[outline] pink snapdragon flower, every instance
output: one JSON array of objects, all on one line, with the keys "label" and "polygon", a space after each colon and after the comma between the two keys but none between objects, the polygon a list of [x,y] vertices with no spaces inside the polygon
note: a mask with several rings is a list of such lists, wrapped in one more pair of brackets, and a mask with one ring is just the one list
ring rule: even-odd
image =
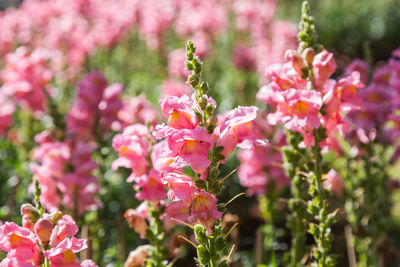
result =
[{"label": "pink snapdragon flower", "polygon": [[72,236],[71,239],[67,238],[60,242],[57,246],[52,248],[44,253],[44,256],[48,258],[50,262],[50,266],[55,267],[71,266],[72,267],[80,267],[81,265],[76,260],[76,253],[77,253],[87,248],[86,240],[78,239]]},{"label": "pink snapdragon flower", "polygon": [[317,91],[289,89],[281,93],[276,112],[269,114],[267,118],[269,123],[273,125],[280,123],[285,124],[285,128],[295,131],[303,132],[309,130],[315,129],[319,127],[321,123],[318,116],[318,112],[322,105],[322,101],[321,94]]},{"label": "pink snapdragon flower", "polygon": [[56,247],[59,243],[70,236],[75,236],[79,230],[77,225],[73,218],[71,216],[67,215],[63,215],[61,219],[59,220],[58,221],[53,230],[50,239],[50,244],[52,247]]},{"label": "pink snapdragon flower", "polygon": [[47,68],[46,63],[48,56],[43,50],[38,49],[29,54],[27,47],[20,47],[13,53],[8,54],[5,59],[7,64],[5,69],[0,74],[3,83],[2,90],[5,95],[12,97],[21,107],[35,113],[39,114],[46,110],[46,98],[43,90],[46,90],[50,94],[52,90],[50,83],[53,74],[51,70]]},{"label": "pink snapdragon flower", "polygon": [[148,218],[148,207],[146,202],[144,202],[135,209],[129,209],[125,212],[124,216],[128,223],[130,227],[134,228],[134,229],[140,236],[143,240],[145,238],[148,227],[148,225],[146,221]]},{"label": "pink snapdragon flower", "polygon": [[168,79],[163,82],[161,86],[161,95],[164,97],[168,95],[171,96],[175,96],[180,97],[184,95],[188,95],[190,92],[190,87],[185,82]]},{"label": "pink snapdragon flower", "polygon": [[186,77],[191,73],[185,67],[186,53],[184,49],[176,49],[169,53],[168,58],[168,73],[170,77],[181,78],[186,79]]},{"label": "pink snapdragon flower", "polygon": [[193,101],[186,95],[182,95],[181,97],[171,96],[167,96],[163,98],[160,102],[163,114],[168,117],[168,126],[178,129],[195,129],[198,123],[197,118],[193,111]]},{"label": "pink snapdragon flower", "polygon": [[15,104],[9,99],[7,97],[4,93],[0,92],[0,134],[1,136],[5,136],[12,125],[14,121],[13,120],[13,116],[15,109]]},{"label": "pink snapdragon flower", "polygon": [[38,240],[34,233],[25,228],[21,227],[16,224],[12,222],[7,222],[0,226],[0,249],[7,252],[7,258],[3,260],[0,264],[0,266],[10,266],[10,264],[19,264],[16,266],[32,266],[32,264],[39,265],[42,259],[41,254],[41,250],[38,244]]},{"label": "pink snapdragon flower", "polygon": [[360,79],[363,84],[367,84],[368,80],[369,67],[367,62],[363,60],[358,59],[354,59],[345,69],[344,74],[347,75],[348,75],[355,71],[358,71],[360,75]]},{"label": "pink snapdragon flower", "polygon": [[[48,210],[53,211],[57,209],[62,204],[71,211],[76,211],[79,215],[90,209],[95,209],[101,205],[94,197],[98,191],[97,178],[93,175],[93,171],[97,168],[97,164],[91,159],[91,153],[94,148],[93,146],[80,141],[77,142],[73,139],[67,139],[62,142],[55,142],[49,137],[43,136],[36,139],[42,143],[33,151],[33,159],[38,160],[41,164],[33,163],[29,166],[34,175],[34,179],[38,179],[42,189],[42,203]],[[59,192],[62,192],[64,197],[60,199]]]},{"label": "pink snapdragon flower", "polygon": [[122,84],[117,83],[109,86],[104,90],[103,94],[102,99],[98,106],[101,114],[101,123],[105,129],[120,130],[121,126],[118,116],[119,111],[122,109],[123,105],[122,100],[121,102],[120,97],[123,92],[125,88]]},{"label": "pink snapdragon flower", "polygon": [[198,220],[206,229],[208,235],[212,235],[215,220],[218,220],[222,218],[222,212],[218,211],[216,204],[218,199],[213,194],[197,189],[193,194],[193,199],[190,206],[191,214],[188,218],[188,222],[194,222]]},{"label": "pink snapdragon flower", "polygon": [[130,168],[132,171],[131,177],[127,181],[132,181],[139,177],[147,172],[147,168],[149,164],[146,158],[149,152],[148,130],[146,126],[141,124],[135,124],[124,129],[123,133],[115,136],[113,140],[113,147],[118,153],[118,158],[113,162],[112,167],[114,171],[120,167]]},{"label": "pink snapdragon flower", "polygon": [[139,178],[133,188],[139,192],[136,194],[136,198],[139,200],[158,201],[162,200],[166,198],[165,189],[160,179],[160,177],[161,173],[154,169],[152,169],[147,173],[149,174],[144,175]]},{"label": "pink snapdragon flower", "polygon": [[331,190],[333,192],[340,197],[343,196],[344,187],[344,183],[342,179],[338,173],[335,170],[331,169],[328,173],[323,176],[324,180],[325,180],[323,183],[324,188]]},{"label": "pink snapdragon flower", "polygon": [[283,162],[281,153],[275,149],[268,146],[255,146],[254,148],[245,150],[240,150],[237,155],[241,163],[241,164],[238,170],[238,174],[241,185],[248,188],[247,193],[250,195],[257,194],[255,195],[265,194],[269,183],[274,183],[275,188],[278,190],[290,184],[290,179],[286,176],[282,166]]},{"label": "pink snapdragon flower", "polygon": [[98,119],[99,114],[98,107],[102,99],[103,93],[107,85],[107,81],[101,73],[97,72],[93,72],[84,76],[78,84],[78,88],[76,97],[67,117],[67,133],[85,141],[90,141],[93,137],[93,131]]},{"label": "pink snapdragon flower", "polygon": [[222,146],[225,148],[222,152],[226,159],[233,151],[237,146],[244,149],[248,149],[254,146],[254,144],[258,142],[260,144],[268,142],[264,139],[257,139],[255,133],[253,129],[252,121],[256,120],[258,108],[254,106],[248,107],[240,107],[240,106],[227,113],[223,121],[220,125],[219,132],[220,130],[219,138],[217,142],[217,146]]},{"label": "pink snapdragon flower", "polygon": [[322,88],[325,83],[334,72],[335,72],[336,68],[336,63],[334,59],[333,54],[325,50],[316,55],[313,60],[312,65],[313,70],[314,74],[314,83],[317,88],[318,89]]},{"label": "pink snapdragon flower", "polygon": [[167,205],[165,211],[165,216],[164,221],[167,227],[169,227],[175,224],[176,223],[170,219],[175,219],[186,222],[189,215],[189,209],[187,205],[182,201],[174,201]]},{"label": "pink snapdragon flower", "polygon": [[162,183],[168,184],[169,189],[168,194],[169,199],[174,200],[178,200],[183,201],[184,204],[189,207],[192,201],[194,193],[196,189],[195,184],[192,178],[182,173],[174,172],[167,172],[169,173],[164,173],[161,179]]}]

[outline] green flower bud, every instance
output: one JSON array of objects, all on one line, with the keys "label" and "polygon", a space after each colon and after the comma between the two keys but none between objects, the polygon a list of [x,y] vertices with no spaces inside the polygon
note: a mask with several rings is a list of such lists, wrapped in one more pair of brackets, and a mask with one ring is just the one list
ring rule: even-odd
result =
[{"label": "green flower bud", "polygon": [[188,83],[194,88],[198,85],[199,81],[198,77],[195,75],[193,74],[189,76],[188,79]]}]

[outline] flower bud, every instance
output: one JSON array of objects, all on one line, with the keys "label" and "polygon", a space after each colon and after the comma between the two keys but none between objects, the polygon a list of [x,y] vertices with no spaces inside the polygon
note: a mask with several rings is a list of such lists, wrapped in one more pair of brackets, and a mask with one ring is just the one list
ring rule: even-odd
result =
[{"label": "flower bud", "polygon": [[285,54],[285,59],[291,62],[293,67],[299,76],[302,77],[303,75],[303,69],[307,69],[306,65],[303,59],[296,51],[292,50],[288,50]]},{"label": "flower bud", "polygon": [[198,85],[199,81],[198,77],[195,75],[190,75],[188,78],[188,83],[194,88]]},{"label": "flower bud", "polygon": [[205,110],[207,107],[207,99],[205,98],[201,98],[198,102],[199,107],[203,110]]},{"label": "flower bud", "polygon": [[58,211],[53,213],[52,213],[49,218],[51,221],[53,225],[57,224],[57,223],[61,218],[62,220],[62,214],[63,216],[62,212]]},{"label": "flower bud", "polygon": [[303,59],[310,65],[312,64],[315,54],[316,54],[313,48],[309,47],[305,49],[302,54]]},{"label": "flower bud", "polygon": [[33,206],[33,205],[27,203],[22,205],[21,204],[20,212],[22,216],[28,215],[29,217],[31,214],[35,209]]},{"label": "flower bud", "polygon": [[53,229],[53,225],[50,220],[46,219],[42,219],[38,220],[34,227],[34,230],[39,239],[42,243],[42,244],[46,244],[50,241],[50,237]]}]

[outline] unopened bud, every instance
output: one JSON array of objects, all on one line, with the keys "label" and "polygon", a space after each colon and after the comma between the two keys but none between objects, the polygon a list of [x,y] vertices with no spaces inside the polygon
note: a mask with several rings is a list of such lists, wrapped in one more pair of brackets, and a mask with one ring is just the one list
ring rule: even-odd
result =
[{"label": "unopened bud", "polygon": [[316,54],[313,48],[309,47],[307,48],[302,52],[302,56],[306,62],[310,65],[312,65],[312,60],[313,62],[314,57]]},{"label": "unopened bud", "polygon": [[198,85],[199,81],[198,77],[195,75],[190,75],[188,78],[188,83],[194,88]]},{"label": "unopened bud", "polygon": [[203,110],[205,110],[207,107],[207,99],[202,97],[198,102],[199,107]]},{"label": "unopened bud", "polygon": [[22,216],[28,215],[29,217],[31,214],[35,209],[32,204],[27,203],[22,205],[21,204],[20,212]]},{"label": "unopened bud", "polygon": [[293,67],[299,76],[302,77],[303,75],[303,69],[305,69],[307,68],[305,63],[301,56],[295,51],[293,50],[287,50],[285,54],[285,59],[291,62]]},{"label": "unopened bud", "polygon": [[49,219],[50,219],[53,225],[57,224],[57,222],[61,219],[63,214],[61,213],[63,212],[58,211],[56,212],[55,212],[51,214]]},{"label": "unopened bud", "polygon": [[37,236],[42,243],[42,244],[46,244],[50,241],[50,237],[53,229],[53,225],[51,221],[47,219],[43,219],[43,218],[39,220],[38,220],[34,227],[34,230]]}]

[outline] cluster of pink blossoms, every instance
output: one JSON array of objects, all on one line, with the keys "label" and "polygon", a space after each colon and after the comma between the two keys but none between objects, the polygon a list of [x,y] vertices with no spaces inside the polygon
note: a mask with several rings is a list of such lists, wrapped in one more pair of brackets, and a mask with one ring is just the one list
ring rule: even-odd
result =
[{"label": "cluster of pink blossoms", "polygon": [[[186,95],[180,97],[174,96],[166,96],[161,101],[162,112],[168,117],[167,124],[157,126],[154,135],[157,139],[165,138],[167,146],[165,152],[159,156],[169,159],[169,169],[163,172],[161,181],[169,186],[168,198],[172,200],[183,203],[178,205],[183,209],[183,205],[190,209],[190,215],[184,220],[192,223],[198,221],[204,225],[209,233],[212,232],[214,221],[221,218],[222,214],[217,208],[217,199],[214,194],[204,191],[196,186],[196,179],[205,180],[209,174],[211,163],[209,156],[214,146],[223,147],[221,153],[226,159],[236,147],[247,148],[265,144],[265,140],[258,140],[253,132],[252,121],[257,117],[257,107],[240,107],[225,114],[217,119],[215,130],[210,134],[199,122],[196,113],[201,111],[196,100]],[[191,177],[180,170],[189,165],[198,177]],[[212,98],[207,98],[208,105],[215,110],[216,104]]]},{"label": "cluster of pink blossoms", "polygon": [[95,209],[101,204],[95,199],[95,195],[98,191],[97,177],[93,176],[93,170],[97,168],[97,164],[91,159],[91,153],[94,147],[81,141],[76,141],[72,139],[68,139],[64,141],[54,141],[46,131],[35,138],[39,145],[33,152],[33,159],[38,160],[41,164],[31,163],[30,168],[34,175],[33,177],[38,180],[43,190],[42,201],[45,207],[49,210],[53,211],[58,209],[61,204],[70,211],[74,212],[77,215],[81,215],[90,209]]},{"label": "cluster of pink blossoms", "polygon": [[50,132],[44,132],[36,137],[35,141],[39,143],[39,147],[34,150],[32,158],[40,163],[31,163],[31,170],[34,174],[34,178],[38,179],[43,189],[42,201],[48,210],[58,209],[62,205],[77,215],[81,215],[89,209],[96,209],[100,204],[95,197],[98,190],[97,177],[93,176],[93,171],[97,168],[97,164],[92,160],[91,153],[96,147],[96,134],[107,132],[111,129],[120,129],[122,122],[118,117],[118,113],[123,109],[123,103],[119,98],[124,88],[119,83],[107,87],[107,81],[101,73],[92,72],[88,74],[79,82],[77,94],[66,118],[66,136],[57,136],[57,130],[52,137]]},{"label": "cluster of pink blossoms", "polygon": [[276,0],[259,0],[253,1],[237,0],[233,2],[233,11],[235,15],[236,27],[240,32],[244,31],[249,32],[251,42],[247,45],[238,45],[235,50],[233,59],[237,68],[248,70],[256,70],[259,75],[260,82],[265,82],[264,72],[267,67],[274,63],[281,63],[286,49],[294,49],[297,45],[297,29],[296,25],[288,21],[279,21],[274,18],[277,2]]},{"label": "cluster of pink blossoms", "polygon": [[237,156],[240,161],[240,166],[238,170],[238,174],[241,185],[248,189],[247,192],[250,196],[254,194],[259,195],[266,194],[268,185],[272,182],[274,190],[282,189],[290,184],[290,179],[287,177],[283,168],[283,160],[281,152],[276,148],[285,145],[286,141],[285,142],[286,137],[281,130],[274,133],[273,128],[258,118],[253,125],[255,134],[261,139],[266,136],[269,141],[274,146],[256,146],[253,148],[245,150],[240,150],[237,154]]},{"label": "cluster of pink blossoms", "polygon": [[46,97],[43,90],[46,90],[49,95],[52,91],[50,84],[49,84],[53,74],[51,70],[47,67],[48,54],[43,50],[38,49],[29,54],[25,47],[20,47],[13,53],[8,54],[5,58],[6,66],[4,70],[2,70],[0,74],[3,85],[1,88],[2,94],[12,99],[21,106],[21,108],[26,109],[33,113],[41,113],[46,110]]},{"label": "cluster of pink blossoms", "polygon": [[[396,113],[400,108],[400,104],[398,95],[400,94],[400,48],[392,52],[392,56],[386,64],[375,69],[372,75],[372,78],[369,82],[368,75],[370,71],[367,63],[361,60],[354,60],[346,69],[346,73],[355,70],[360,71],[362,81],[367,85],[359,91],[359,96],[362,101],[362,105],[361,109],[352,111],[348,114],[347,119],[355,126],[353,131],[348,134],[349,139],[351,136],[354,144],[361,143],[366,144],[377,139],[382,143],[396,143],[400,134],[400,116]],[[400,152],[396,152],[395,159],[399,156]]]},{"label": "cluster of pink blossoms", "polygon": [[29,204],[25,204],[21,206],[22,223],[22,227],[12,222],[7,222],[0,226],[0,249],[6,252],[7,256],[0,264],[1,267],[12,267],[16,266],[25,267],[40,266],[46,259],[50,263],[50,267],[59,267],[63,266],[80,267],[96,267],[97,265],[91,260],[86,260],[81,263],[76,262],[77,253],[87,248],[86,240],[75,238],[78,231],[78,227],[72,217],[68,215],[64,215],[60,212],[56,212],[49,214],[46,213],[40,216],[39,211]]},{"label": "cluster of pink blossoms", "polygon": [[[287,63],[274,65],[267,69],[267,76],[270,80],[269,84],[261,88],[257,95],[258,99],[267,103],[272,106],[275,111],[267,116],[268,122],[272,125],[283,124],[286,129],[303,134],[304,137],[303,146],[311,147],[315,145],[314,138],[314,131],[321,127],[325,127],[327,137],[318,145],[333,150],[337,150],[337,142],[335,138],[335,131],[343,135],[351,129],[349,123],[342,118],[351,111],[360,109],[361,101],[357,93],[358,89],[363,87],[359,71],[354,71],[336,81],[329,77],[335,72],[336,64],[332,54],[325,50],[317,54],[310,48],[304,51],[301,55],[294,51],[290,50],[286,53]],[[313,75],[313,80],[309,83],[303,78],[304,72],[308,68],[312,69]],[[310,87],[314,89],[310,91]]]},{"label": "cluster of pink blossoms", "polygon": [[39,47],[44,48],[49,52],[52,68],[57,74],[66,70],[68,74],[74,76],[82,67],[88,55],[94,53],[99,46],[110,46],[120,39],[136,22],[136,12],[139,1],[121,0],[88,0],[70,1],[66,4],[63,0],[50,1],[26,0],[17,9],[9,9],[0,13],[0,25],[3,30],[0,36],[1,49],[0,53],[4,55],[13,50],[16,45],[23,45],[33,50]]}]

